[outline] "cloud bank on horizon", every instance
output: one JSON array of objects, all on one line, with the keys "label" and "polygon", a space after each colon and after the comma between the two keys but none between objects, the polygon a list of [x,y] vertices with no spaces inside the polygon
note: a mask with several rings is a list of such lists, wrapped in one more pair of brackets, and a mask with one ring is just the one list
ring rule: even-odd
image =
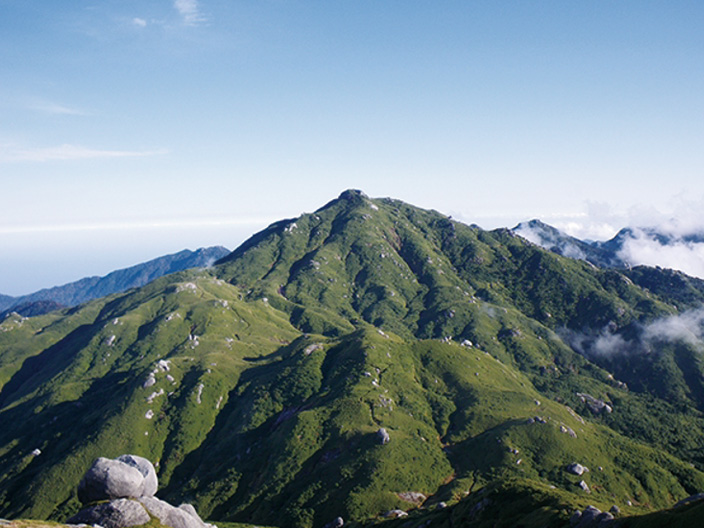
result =
[{"label": "cloud bank on horizon", "polygon": [[[629,266],[643,265],[678,270],[692,276],[704,279],[704,202],[679,200],[676,208],[668,213],[663,213],[651,207],[634,209],[625,214],[615,214],[608,206],[590,207],[587,214],[570,218],[557,218],[551,224],[563,234],[556,234],[540,228],[533,228],[522,222],[515,231],[531,242],[547,249],[558,247],[562,255],[572,258],[587,260],[584,248],[577,243],[581,240],[591,244],[593,240],[604,242],[618,235],[620,244],[614,255],[614,263]],[[561,235],[567,235],[579,240],[572,240]],[[551,219],[540,219],[549,224]]]},{"label": "cloud bank on horizon", "polygon": [[651,232],[641,229],[633,229],[633,237],[627,238],[617,256],[632,266],[639,265],[656,266],[678,270],[692,276],[704,279],[704,226],[700,226],[696,232],[691,231],[685,235],[673,235],[665,242]]}]

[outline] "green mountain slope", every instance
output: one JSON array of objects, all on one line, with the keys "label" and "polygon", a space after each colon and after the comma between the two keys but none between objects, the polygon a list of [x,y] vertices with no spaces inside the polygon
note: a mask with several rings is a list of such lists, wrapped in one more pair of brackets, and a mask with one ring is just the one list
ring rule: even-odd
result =
[{"label": "green mountain slope", "polygon": [[[698,387],[701,371],[695,344],[665,338],[656,348],[643,330],[678,314],[674,293],[644,290],[624,275],[549,253],[504,230],[487,232],[391,199],[373,200],[356,191],[348,191],[313,214],[276,223],[246,242],[212,269],[171,274],[138,290],[93,301],[77,308],[28,319],[12,316],[0,324],[0,421],[9,425],[0,430],[0,516],[64,519],[78,507],[74,487],[94,457],[134,452],[156,462],[161,485],[159,495],[171,501],[189,500],[210,519],[284,526],[321,526],[338,516],[363,524],[392,509],[417,510],[418,523],[432,506],[444,501],[450,508],[432,515],[464,515],[486,494],[528,494],[535,498],[514,510],[524,516],[544,498],[550,522],[564,522],[573,508],[592,503],[606,510],[614,503],[631,515],[663,508],[704,488],[704,431]],[[598,356],[601,340],[620,344],[625,367],[614,368],[617,356]],[[644,379],[640,385],[621,382],[631,369]],[[580,476],[566,470],[574,462],[590,468]]]}]

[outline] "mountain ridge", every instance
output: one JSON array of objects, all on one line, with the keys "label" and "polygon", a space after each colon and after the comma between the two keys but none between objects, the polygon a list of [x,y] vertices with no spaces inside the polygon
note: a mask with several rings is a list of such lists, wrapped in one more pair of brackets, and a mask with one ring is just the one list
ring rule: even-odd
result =
[{"label": "mountain ridge", "polygon": [[[190,270],[162,277],[141,288],[92,301],[75,309],[27,319],[13,315],[0,324],[0,421],[13,425],[0,432],[0,515],[64,519],[78,506],[71,491],[93,458],[131,452],[154,461],[165,499],[192,501],[210,520],[320,528],[340,515],[351,526],[370,525],[392,510],[409,511],[410,527],[455,515],[489,522],[476,507],[487,497],[495,505],[485,511],[533,526],[566,524],[573,509],[593,504],[606,511],[615,503],[628,515],[651,512],[704,489],[704,422],[696,346],[673,339],[647,350],[644,329],[680,315],[674,290],[693,307],[702,304],[704,293],[675,284],[659,293],[644,290],[625,274],[550,253],[505,230],[485,231],[393,199],[373,199],[357,191],[348,191],[314,212],[272,224],[206,270]],[[612,363],[592,352],[605,343],[623,344],[627,367],[614,373]],[[591,470],[579,475],[567,470],[575,461]],[[447,503],[446,514],[433,508]],[[639,386],[629,376],[644,378]]]},{"label": "mountain ridge", "polygon": [[[629,268],[653,261],[658,261],[650,253],[659,250],[674,250],[684,252],[680,257],[690,252],[704,244],[704,233],[691,230],[678,232],[672,225],[661,228],[649,227],[623,227],[611,239],[603,241],[581,240],[571,236],[537,219],[515,225],[512,231],[533,243],[558,254],[587,261],[599,267],[612,268]],[[645,260],[638,255],[640,246],[646,248],[648,254]]]},{"label": "mountain ridge", "polygon": [[[0,295],[0,319],[12,311],[16,311],[22,315],[36,315],[64,307],[72,307],[87,301],[143,285],[163,275],[192,267],[203,267],[211,264],[229,252],[224,246],[214,246],[206,248],[200,248],[194,251],[186,250],[163,256],[135,265],[113,271],[103,276],[86,277],[63,285],[42,289],[32,293],[15,297]],[[55,303],[43,307],[41,303]]]}]

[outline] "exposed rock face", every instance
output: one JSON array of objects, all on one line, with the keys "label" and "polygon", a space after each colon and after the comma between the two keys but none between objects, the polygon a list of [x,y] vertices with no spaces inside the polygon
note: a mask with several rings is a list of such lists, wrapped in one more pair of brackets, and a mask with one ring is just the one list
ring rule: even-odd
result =
[{"label": "exposed rock face", "polygon": [[136,468],[118,460],[112,460],[100,457],[96,460],[80,482],[78,488],[78,498],[84,504],[101,500],[110,500],[122,498],[136,498],[144,495],[144,486],[145,476]]},{"label": "exposed rock face", "polygon": [[183,505],[177,508],[155,497],[141,497],[139,501],[150,513],[159,519],[161,523],[176,528],[203,528],[206,526],[191,505]]},{"label": "exposed rock face", "polygon": [[380,428],[377,432],[377,436],[379,440],[382,445],[386,444],[390,441],[390,437],[388,433],[385,428]]},{"label": "exposed rock face", "polygon": [[158,487],[158,481],[155,469],[151,462],[145,458],[134,455],[125,454],[118,457],[117,460],[137,469],[144,477],[144,487],[142,495],[143,496],[151,497],[155,495]]},{"label": "exposed rock face", "polygon": [[573,528],[605,528],[614,524],[614,516],[608,512],[602,512],[597,508],[590,505],[582,512],[578,510],[574,512],[570,519],[570,526]]},{"label": "exposed rock face", "polygon": [[405,492],[397,493],[398,497],[403,500],[407,502],[413,503],[417,505],[421,505],[427,500],[427,496],[422,493],[418,492],[408,491],[410,492]]},{"label": "exposed rock face", "polygon": [[340,528],[344,525],[344,521],[342,517],[337,517],[332,521],[326,524],[323,528]]},{"label": "exposed rock face", "polygon": [[158,518],[162,524],[175,528],[215,528],[203,522],[192,505],[184,503],[177,508],[153,496],[159,486],[155,468],[149,460],[135,455],[122,455],[116,459],[98,458],[87,472],[79,484],[78,495],[83,504],[99,501],[110,501],[90,505],[68,520],[70,524],[98,525],[104,528],[125,528],[146,523],[153,517]]},{"label": "exposed rock face", "polygon": [[573,463],[568,465],[566,469],[570,473],[580,476],[587,471],[588,471],[587,468],[582,465],[578,463]]},{"label": "exposed rock face", "polygon": [[606,413],[610,413],[614,410],[609,404],[586,393],[576,393],[582,402],[586,404],[590,411],[594,414]]},{"label": "exposed rock face", "polygon": [[92,506],[82,510],[77,514],[67,520],[67,524],[76,524],[99,525],[105,528],[118,528],[129,527],[143,524],[150,521],[150,516],[142,505],[135,501],[127,499],[118,499],[107,503],[103,503]]},{"label": "exposed rock face", "polygon": [[577,438],[577,436],[573,429],[564,425],[564,424],[560,426],[560,431],[565,434],[567,434],[571,437],[573,438]]}]

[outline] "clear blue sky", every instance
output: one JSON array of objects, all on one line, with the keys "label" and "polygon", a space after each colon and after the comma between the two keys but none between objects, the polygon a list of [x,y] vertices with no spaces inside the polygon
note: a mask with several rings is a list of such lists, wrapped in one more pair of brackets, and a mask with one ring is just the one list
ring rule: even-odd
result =
[{"label": "clear blue sky", "polygon": [[489,228],[537,217],[581,235],[606,237],[631,219],[704,209],[704,3],[696,1],[383,1],[207,0],[113,1],[0,0],[0,293],[19,294],[122,267],[180,249],[219,244],[231,248],[272,221],[316,209],[347,188],[358,188],[373,196],[391,196]]}]

